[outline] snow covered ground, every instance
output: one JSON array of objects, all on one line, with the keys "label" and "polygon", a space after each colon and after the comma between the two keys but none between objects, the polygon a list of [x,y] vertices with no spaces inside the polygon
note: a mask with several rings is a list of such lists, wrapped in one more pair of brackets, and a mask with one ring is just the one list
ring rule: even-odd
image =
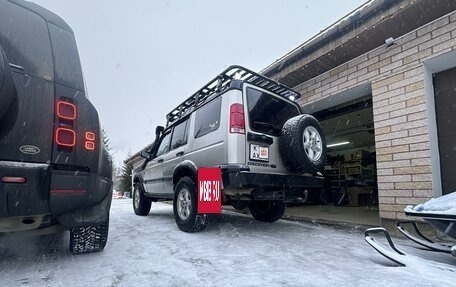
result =
[{"label": "snow covered ground", "polygon": [[226,212],[221,216],[213,218],[205,231],[195,234],[189,234],[179,231],[175,224],[171,205],[159,203],[153,204],[151,213],[145,217],[134,216],[130,199],[115,199],[112,206],[110,231],[108,244],[103,252],[74,256],[67,251],[68,234],[36,237],[14,234],[0,235],[0,286],[221,286],[456,286],[456,260],[449,255],[426,252],[413,248],[413,243],[395,238],[396,243],[408,253],[450,264],[454,269],[440,270],[421,260],[410,267],[398,267],[377,253],[364,242],[363,234],[357,230],[349,230],[304,223],[281,221],[271,224],[257,222],[247,216]]}]

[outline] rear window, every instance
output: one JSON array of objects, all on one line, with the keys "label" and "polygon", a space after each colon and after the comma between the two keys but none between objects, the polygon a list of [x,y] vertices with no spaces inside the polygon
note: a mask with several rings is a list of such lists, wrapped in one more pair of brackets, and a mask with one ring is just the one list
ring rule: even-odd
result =
[{"label": "rear window", "polygon": [[250,127],[253,131],[267,134],[275,136],[280,136],[282,127],[287,120],[300,114],[299,109],[294,105],[276,96],[251,88],[247,88],[247,102],[248,106]]},{"label": "rear window", "polygon": [[84,85],[80,61],[74,36],[72,33],[50,23],[49,24],[49,29],[53,50],[55,65],[55,81],[60,84],[79,90],[84,90]]}]

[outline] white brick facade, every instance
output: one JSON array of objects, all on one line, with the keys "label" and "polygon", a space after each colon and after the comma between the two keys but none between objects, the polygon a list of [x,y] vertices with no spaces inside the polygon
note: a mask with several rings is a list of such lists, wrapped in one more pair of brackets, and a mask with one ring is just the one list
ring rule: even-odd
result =
[{"label": "white brick facade", "polygon": [[370,84],[372,93],[377,161],[380,217],[384,219],[399,219],[405,217],[403,210],[406,205],[422,203],[434,195],[432,181],[430,137],[427,99],[425,95],[425,80],[424,65],[425,61],[456,50],[456,11],[430,23],[395,40],[395,45],[390,47],[382,46],[299,85],[294,88],[302,94],[300,105],[306,105],[338,94],[364,84]]}]

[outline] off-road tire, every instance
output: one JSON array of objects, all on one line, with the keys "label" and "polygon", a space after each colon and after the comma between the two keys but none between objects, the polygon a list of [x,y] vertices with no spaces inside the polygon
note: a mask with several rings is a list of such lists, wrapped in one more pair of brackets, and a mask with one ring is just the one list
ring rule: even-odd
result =
[{"label": "off-road tire", "polygon": [[[134,186],[133,195],[132,197],[133,207],[135,214],[140,216],[144,216],[149,214],[151,208],[152,200],[148,198],[144,195],[144,190],[142,184],[138,183],[137,182]],[[139,199],[138,201],[136,200]]]},{"label": "off-road tire", "polygon": [[284,214],[286,207],[285,202],[281,201],[251,201],[249,204],[249,209],[251,214],[256,220],[266,222],[274,222],[282,218]]},{"label": "off-road tire", "polygon": [[[282,133],[279,139],[279,150],[285,165],[291,172],[302,173],[309,173],[314,174],[322,170],[326,161],[326,140],[322,129],[318,121],[312,115],[300,115],[288,120],[284,125],[282,129]],[[307,127],[314,128],[319,134],[321,149],[321,154],[318,159],[312,160],[306,153],[303,140],[304,132]]]},{"label": "off-road tire", "polygon": [[100,251],[103,250],[106,245],[108,237],[109,225],[109,220],[103,224],[74,228],[70,229],[70,237],[69,250],[74,254],[80,254]]},{"label": "off-road tire", "polygon": [[[179,229],[185,232],[198,232],[204,230],[208,223],[207,219],[207,215],[197,213],[197,192],[196,185],[193,180],[189,177],[182,177],[178,182],[175,187],[173,204],[173,210],[176,223]],[[186,220],[181,219],[178,213],[178,198],[179,194],[182,189],[186,189],[191,192],[189,192],[191,201],[191,205],[190,212]]]}]

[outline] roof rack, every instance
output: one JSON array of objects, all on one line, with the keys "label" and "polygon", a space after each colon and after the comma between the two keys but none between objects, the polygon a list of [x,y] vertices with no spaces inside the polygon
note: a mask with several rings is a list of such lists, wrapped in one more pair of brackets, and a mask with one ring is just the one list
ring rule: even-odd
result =
[{"label": "roof rack", "polygon": [[240,80],[267,90],[288,99],[297,99],[301,97],[299,93],[284,85],[257,73],[243,67],[236,65],[234,65],[229,67],[199,90],[170,112],[167,116],[167,126],[193,110],[193,108],[200,106],[203,103],[210,97],[221,93],[230,87],[233,80]]}]

